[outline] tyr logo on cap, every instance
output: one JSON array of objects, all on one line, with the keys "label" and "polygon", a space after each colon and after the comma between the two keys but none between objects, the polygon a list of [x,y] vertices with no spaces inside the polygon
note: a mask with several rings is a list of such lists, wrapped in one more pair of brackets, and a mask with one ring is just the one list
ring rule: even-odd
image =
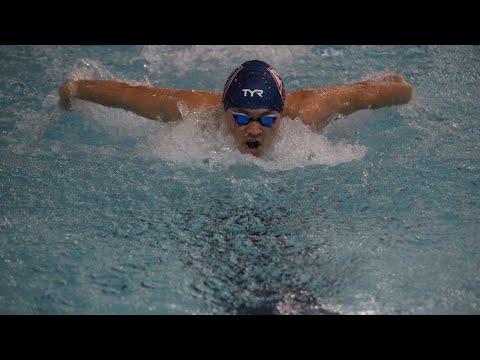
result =
[{"label": "tyr logo on cap", "polygon": [[247,97],[247,93],[251,94],[250,95],[250,97],[253,97],[255,93],[256,94],[260,97],[263,97],[263,90],[256,89],[252,90],[250,89],[242,89],[243,92],[245,97]]},{"label": "tyr logo on cap", "polygon": [[282,112],[284,107],[285,99],[285,91],[283,87],[282,79],[270,65],[260,60],[251,60],[244,63],[233,71],[228,78],[224,88],[222,100],[224,111],[232,107],[236,107],[246,109],[267,109]]}]

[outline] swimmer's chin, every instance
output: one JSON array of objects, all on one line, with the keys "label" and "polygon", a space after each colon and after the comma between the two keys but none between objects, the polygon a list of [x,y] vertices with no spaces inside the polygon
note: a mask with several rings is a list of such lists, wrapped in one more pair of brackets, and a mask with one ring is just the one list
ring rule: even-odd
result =
[{"label": "swimmer's chin", "polygon": [[264,152],[262,148],[262,146],[261,146],[257,148],[241,147],[243,148],[239,149],[241,153],[245,154],[249,154],[254,156],[258,158],[262,157],[262,156]]},{"label": "swimmer's chin", "polygon": [[261,149],[257,148],[258,149],[247,149],[246,152],[247,153],[259,158],[263,155],[263,151]]}]

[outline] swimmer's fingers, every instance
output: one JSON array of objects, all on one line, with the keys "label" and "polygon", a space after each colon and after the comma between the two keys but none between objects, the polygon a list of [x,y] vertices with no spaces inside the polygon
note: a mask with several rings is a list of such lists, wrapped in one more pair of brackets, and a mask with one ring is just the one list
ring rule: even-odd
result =
[{"label": "swimmer's fingers", "polygon": [[402,83],[406,83],[406,82],[403,76],[399,74],[393,73],[389,74],[388,74],[382,77],[381,81],[390,82]]},{"label": "swimmer's fingers", "polygon": [[75,89],[76,85],[73,81],[67,80],[61,86],[59,90],[59,96],[60,96],[58,104],[59,108],[63,110],[71,110],[72,107],[71,100],[75,95]]},{"label": "swimmer's fingers", "polygon": [[69,111],[72,110],[72,105],[70,99],[61,97],[60,98],[58,102],[58,106],[61,110],[65,111]]}]

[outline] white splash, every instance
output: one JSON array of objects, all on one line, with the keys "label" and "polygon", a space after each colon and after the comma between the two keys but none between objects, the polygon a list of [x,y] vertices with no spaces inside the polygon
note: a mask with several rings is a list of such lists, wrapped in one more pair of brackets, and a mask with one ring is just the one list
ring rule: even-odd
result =
[{"label": "white splash", "polygon": [[287,170],[294,168],[318,164],[334,165],[360,159],[366,154],[365,146],[357,144],[353,145],[342,141],[334,144],[322,134],[312,132],[299,118],[294,119],[284,118],[279,133],[278,137],[267,154],[261,159],[248,154],[241,154],[235,147],[232,136],[228,133],[222,118],[213,112],[205,113],[190,113],[186,112],[183,121],[163,124],[151,129],[145,142],[139,144],[138,151],[140,156],[151,156],[190,166],[197,166],[211,168],[217,166],[229,166],[237,163],[254,164],[268,171]]}]

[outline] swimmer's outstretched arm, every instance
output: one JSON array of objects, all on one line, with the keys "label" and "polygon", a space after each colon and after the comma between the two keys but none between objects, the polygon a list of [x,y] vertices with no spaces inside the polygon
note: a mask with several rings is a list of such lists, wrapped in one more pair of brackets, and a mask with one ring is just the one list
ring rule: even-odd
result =
[{"label": "swimmer's outstretched arm", "polygon": [[71,105],[71,99],[76,98],[92,102],[111,107],[120,108],[137,113],[142,116],[153,120],[174,121],[182,118],[179,106],[179,102],[185,104],[190,111],[206,110],[214,108],[220,104],[222,94],[205,91],[168,89],[155,88],[144,86],[134,86],[129,84],[116,81],[98,80],[79,80],[75,81],[67,81],[59,89],[60,97],[59,106],[64,109],[69,109]]},{"label": "swimmer's outstretched arm", "polygon": [[412,95],[412,88],[404,79],[401,75],[395,74],[390,74],[378,80],[365,81],[341,86],[315,89],[301,89],[287,95],[285,115],[293,118],[299,116],[303,122],[311,126],[314,130],[318,131],[325,127],[332,119],[332,115],[339,114],[347,115],[359,110],[368,108],[375,109],[382,107],[408,103]]}]

